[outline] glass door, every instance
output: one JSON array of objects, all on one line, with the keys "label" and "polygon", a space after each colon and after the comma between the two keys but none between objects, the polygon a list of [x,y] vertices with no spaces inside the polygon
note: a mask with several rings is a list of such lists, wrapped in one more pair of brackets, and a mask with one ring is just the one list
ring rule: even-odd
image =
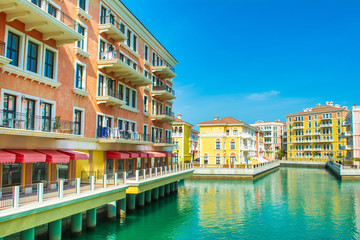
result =
[{"label": "glass door", "polygon": [[34,130],[35,126],[35,100],[27,99],[25,99],[25,128],[28,130]]}]

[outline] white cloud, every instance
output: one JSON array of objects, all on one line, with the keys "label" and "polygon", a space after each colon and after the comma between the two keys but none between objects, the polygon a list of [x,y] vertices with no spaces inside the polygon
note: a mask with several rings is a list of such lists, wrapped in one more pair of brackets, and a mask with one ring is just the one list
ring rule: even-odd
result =
[{"label": "white cloud", "polygon": [[281,93],[278,91],[273,90],[269,91],[260,93],[253,93],[249,95],[246,96],[246,99],[254,101],[264,101],[270,98],[271,97],[279,95]]}]

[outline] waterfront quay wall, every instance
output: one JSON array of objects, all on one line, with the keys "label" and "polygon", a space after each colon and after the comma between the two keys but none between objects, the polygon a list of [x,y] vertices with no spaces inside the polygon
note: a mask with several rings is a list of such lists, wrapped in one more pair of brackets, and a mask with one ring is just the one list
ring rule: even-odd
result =
[{"label": "waterfront quay wall", "polygon": [[359,166],[351,166],[339,164],[332,161],[328,161],[326,164],[326,166],[338,179],[343,180],[360,180],[360,169],[357,167]]},{"label": "waterfront quay wall", "polygon": [[280,160],[280,166],[283,167],[300,167],[317,168],[325,168],[326,164],[326,161],[300,161],[284,160]]},{"label": "waterfront quay wall", "polygon": [[279,161],[275,161],[273,162],[264,163],[253,165],[248,166],[250,167],[243,168],[239,168],[235,167],[236,165],[232,168],[225,168],[220,166],[216,167],[212,165],[209,166],[205,165],[200,165],[200,167],[195,167],[194,175],[193,175],[192,179],[234,179],[253,180],[257,179],[266,175],[279,169],[280,165]]}]

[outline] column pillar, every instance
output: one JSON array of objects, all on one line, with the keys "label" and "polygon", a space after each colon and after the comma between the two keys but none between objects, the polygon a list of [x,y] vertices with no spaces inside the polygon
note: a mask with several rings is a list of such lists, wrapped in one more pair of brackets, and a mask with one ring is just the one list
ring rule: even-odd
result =
[{"label": "column pillar", "polygon": [[109,220],[115,220],[116,218],[117,211],[116,210],[116,201],[114,201],[107,204],[107,216]]},{"label": "column pillar", "polygon": [[35,228],[32,228],[25,230],[21,232],[21,239],[24,240],[34,240],[35,238]]},{"label": "column pillar", "polygon": [[166,191],[166,195],[170,195],[170,184],[167,184],[165,187]]},{"label": "column pillar", "polygon": [[153,200],[157,201],[159,197],[159,188],[154,188],[152,191],[152,196]]},{"label": "column pillar", "polygon": [[174,183],[170,183],[170,193],[174,193],[175,189],[174,191]]},{"label": "column pillar", "polygon": [[62,230],[62,219],[60,219],[53,222],[49,223],[49,231],[48,229],[49,235],[49,240],[61,240]]},{"label": "column pillar", "polygon": [[118,201],[119,210],[120,220],[122,220],[126,218],[126,198],[122,199]]},{"label": "column pillar", "polygon": [[71,231],[72,235],[76,236],[80,236],[82,232],[82,213],[78,213],[71,216]]},{"label": "column pillar", "polygon": [[137,195],[137,205],[141,208],[143,208],[145,204],[145,194],[146,193],[142,192],[138,194]]},{"label": "column pillar", "polygon": [[127,209],[130,211],[134,211],[136,207],[136,195],[134,194],[130,194],[125,196],[127,196],[126,202],[127,206]]},{"label": "column pillar", "polygon": [[166,187],[163,186],[159,187],[160,194],[160,198],[163,198],[165,195],[165,188]]},{"label": "column pillar", "polygon": [[152,191],[150,190],[149,190],[145,192],[145,200],[146,204],[150,204],[151,202]]},{"label": "column pillar", "polygon": [[97,221],[96,219],[97,215],[96,217],[97,211],[96,213],[96,208],[92,208],[94,209],[87,210],[86,213],[86,223],[87,229],[92,230],[96,228],[96,225]]},{"label": "column pillar", "polygon": [[178,181],[176,181],[175,183],[174,181],[175,191],[176,192],[178,192]]}]

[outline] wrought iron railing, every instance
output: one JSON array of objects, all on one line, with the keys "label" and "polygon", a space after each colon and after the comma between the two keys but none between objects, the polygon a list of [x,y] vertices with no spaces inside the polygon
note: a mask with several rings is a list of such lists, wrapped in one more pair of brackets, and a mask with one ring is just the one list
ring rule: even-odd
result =
[{"label": "wrought iron railing", "polygon": [[139,64],[125,55],[120,51],[118,50],[114,51],[107,51],[101,52],[100,57],[101,55],[101,60],[109,60],[118,59],[125,63],[138,72],[142,74],[144,74],[144,69],[138,65]]},{"label": "wrought iron railing", "polygon": [[114,17],[112,15],[109,15],[105,16],[101,16],[100,19],[100,24],[106,24],[110,23],[115,26],[115,28],[119,29],[121,32],[125,34],[125,25],[120,23],[116,21]]},{"label": "wrought iron railing", "polygon": [[125,140],[136,141],[150,141],[150,138],[148,134],[143,134],[135,132],[133,132],[129,130],[128,131],[122,130],[118,128],[102,127],[101,127],[97,129],[98,135],[97,133],[98,138],[115,139]]},{"label": "wrought iron railing", "polygon": [[173,95],[175,95],[175,90],[174,90],[168,86],[154,86],[151,88],[155,91],[158,90],[162,91],[160,90],[165,90],[172,94]]},{"label": "wrought iron railing", "polygon": [[153,60],[153,66],[165,66],[169,68],[169,69],[175,73],[175,68],[170,65],[170,64],[163,60]]},{"label": "wrought iron railing", "polygon": [[68,15],[63,12],[57,8],[47,0],[33,0],[29,1],[31,2],[38,7],[49,14],[55,18],[59,20],[66,25],[75,30],[76,26],[76,21]]},{"label": "wrought iron railing", "polygon": [[62,133],[71,134],[75,134],[75,122],[63,120],[58,116],[54,118],[43,116],[34,115],[29,113],[24,113],[16,112],[5,110],[0,110],[0,128],[8,128],[26,130],[48,132]]}]

